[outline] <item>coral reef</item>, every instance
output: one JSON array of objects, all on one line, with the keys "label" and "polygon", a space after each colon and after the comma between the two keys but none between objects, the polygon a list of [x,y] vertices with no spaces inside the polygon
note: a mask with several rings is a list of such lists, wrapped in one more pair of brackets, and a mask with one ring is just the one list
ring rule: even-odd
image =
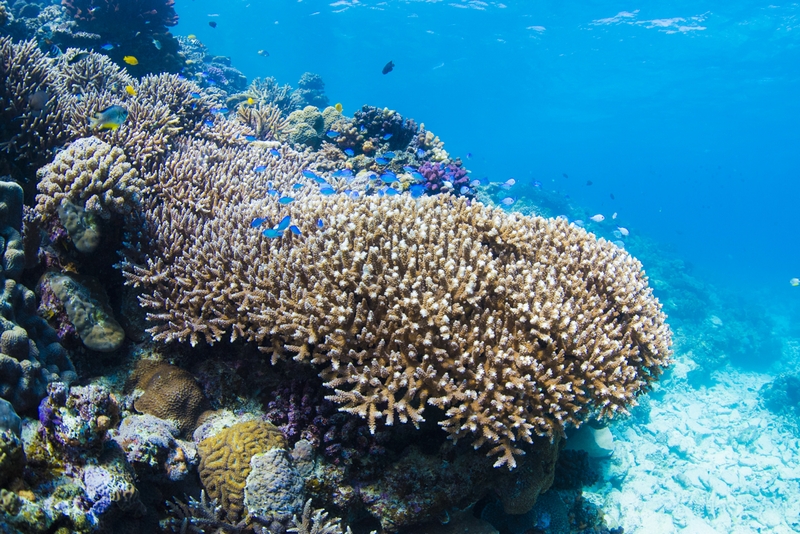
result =
[{"label": "coral reef", "polygon": [[174,482],[184,480],[194,469],[199,461],[194,443],[179,439],[180,433],[174,423],[148,414],[141,415],[131,414],[123,419],[116,434],[112,439],[117,442],[125,453],[127,460],[133,467],[139,479],[161,482]]},{"label": "coral reef", "polygon": [[5,487],[8,483],[21,475],[25,462],[24,452],[18,433],[10,429],[4,429],[0,426],[0,487]]},{"label": "coral reef", "polygon": [[[324,365],[321,374],[341,409],[364,417],[374,432],[379,421],[420,423],[427,404],[446,412],[441,424],[453,440],[472,435],[476,447],[487,444],[500,465],[514,466],[521,444],[538,435],[560,434],[566,424],[579,424],[584,415],[596,411],[603,417],[624,411],[669,361],[670,332],[638,262],[620,249],[564,222],[507,214],[449,196],[437,198],[321,196],[310,188],[285,206],[268,189],[289,192],[293,182],[303,179],[283,166],[267,183],[256,173],[242,173],[243,188],[222,165],[203,169],[201,184],[191,163],[182,165],[180,185],[195,180],[193,196],[163,194],[147,212],[151,250],[147,264],[126,262],[122,267],[130,282],[142,287],[155,339],[217,342],[227,335],[256,342],[277,361],[290,351],[297,361]],[[283,239],[267,239],[250,224],[257,217],[276,222],[288,214],[302,235],[287,232]],[[212,206],[200,220],[187,218],[185,206],[203,202]],[[215,273],[237,273],[223,284]],[[429,232],[430,228],[447,229],[444,235]]]},{"label": "coral reef", "polygon": [[23,190],[19,185],[13,182],[0,181],[0,266],[5,277],[17,280],[21,274],[26,262],[21,233],[22,229],[23,201]]},{"label": "coral reef", "polygon": [[182,72],[185,76],[195,81],[199,86],[224,98],[231,94],[244,91],[248,85],[246,76],[232,66],[230,58],[225,56],[218,56],[211,54],[203,43],[195,37],[189,37],[177,36],[176,38],[180,45],[180,54],[185,60],[185,66]]},{"label": "coral reef", "polygon": [[295,90],[292,97],[299,107],[312,106],[319,108],[324,108],[328,106],[329,101],[328,97],[324,94],[324,88],[325,84],[320,75],[308,72],[306,72],[301,77],[298,83],[298,89]]},{"label": "coral reef", "polygon": [[250,471],[246,479],[244,493],[244,506],[249,514],[264,517],[283,517],[297,513],[303,505],[304,487],[304,479],[294,466],[290,456],[284,448],[273,448],[265,452],[253,455],[250,460]]},{"label": "coral reef", "polygon": [[31,170],[45,162],[50,156],[50,150],[66,141],[68,132],[63,126],[66,121],[65,109],[57,105],[58,88],[55,75],[48,60],[33,41],[14,43],[10,37],[0,37],[0,120],[0,151],[5,152],[7,157],[0,158],[0,174],[8,173],[17,178],[27,176]]},{"label": "coral reef", "polygon": [[179,435],[186,436],[194,430],[199,417],[207,407],[207,401],[202,391],[191,374],[183,369],[165,363],[146,360],[139,361],[130,379],[132,387],[142,392],[134,402],[134,408],[140,412],[173,422],[177,427]]},{"label": "coral reef", "polygon": [[0,397],[0,431],[11,431],[14,435],[19,436],[21,431],[21,419],[14,409],[10,402]]},{"label": "coral reef", "polygon": [[227,519],[235,522],[241,518],[245,509],[245,496],[248,477],[251,471],[251,462],[254,456],[265,453],[274,448],[285,449],[285,439],[277,428],[270,424],[262,421],[248,421],[233,425],[212,436],[201,441],[198,446],[200,458],[199,474],[203,485],[211,498],[218,500],[225,510]]},{"label": "coral reef", "polygon": [[115,397],[105,388],[97,385],[69,387],[62,383],[57,382],[48,385],[48,395],[39,407],[39,421],[41,425],[41,431],[48,441],[70,454],[75,460],[82,461],[84,451],[99,450],[107,437],[107,432],[119,423],[119,407]]}]

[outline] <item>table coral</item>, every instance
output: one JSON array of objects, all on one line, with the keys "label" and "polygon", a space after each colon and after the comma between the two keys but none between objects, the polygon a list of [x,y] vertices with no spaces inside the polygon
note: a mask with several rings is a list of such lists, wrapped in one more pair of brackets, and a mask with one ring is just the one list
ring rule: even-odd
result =
[{"label": "table coral", "polygon": [[274,448],[285,449],[286,444],[283,436],[277,428],[270,424],[262,421],[249,421],[233,425],[212,436],[201,441],[198,446],[200,461],[199,471],[201,480],[210,497],[219,501],[226,511],[229,521],[237,521],[242,515],[245,509],[245,489],[251,469],[251,460],[255,455],[262,454]]},{"label": "table coral", "polygon": [[[305,187],[288,206],[279,203],[267,190],[290,191],[291,184],[304,179],[283,160],[266,164],[269,181],[248,167],[248,153],[231,154],[216,164],[201,155],[212,147],[195,144],[189,154],[175,153],[181,164],[161,187],[146,215],[149,253],[139,264],[125,263],[122,270],[131,283],[141,286],[156,340],[218,341],[227,336],[256,342],[277,361],[290,352],[297,361],[322,365],[321,375],[341,408],[366,419],[374,433],[379,423],[421,423],[428,404],[445,412],[441,425],[453,439],[472,437],[475,448],[486,444],[499,465],[514,466],[521,445],[537,435],[552,436],[591,413],[605,416],[624,411],[670,361],[670,332],[640,264],[625,251],[564,221],[510,214],[448,195],[413,199],[408,196],[351,199],[343,196],[324,197]],[[268,240],[250,225],[257,216],[275,223],[287,214],[302,233]],[[190,215],[185,207],[203,201],[210,207],[200,215]],[[202,173],[196,172],[192,160],[203,160]],[[181,193],[171,199],[173,182]]]},{"label": "table coral", "polygon": [[202,391],[190,373],[178,367],[160,362],[141,360],[137,365],[131,377],[131,382],[134,388],[143,392],[134,402],[134,406],[137,411],[155,416],[162,419],[172,421],[176,424],[180,435],[187,435],[193,431],[201,414],[207,407],[207,401]]}]

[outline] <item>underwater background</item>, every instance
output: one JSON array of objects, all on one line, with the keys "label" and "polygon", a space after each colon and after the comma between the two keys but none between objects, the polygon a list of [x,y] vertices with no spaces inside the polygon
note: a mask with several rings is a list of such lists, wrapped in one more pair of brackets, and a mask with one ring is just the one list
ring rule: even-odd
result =
[{"label": "underwater background", "polygon": [[[502,534],[800,532],[800,244],[797,215],[800,192],[800,5],[747,2],[564,2],[235,0],[0,0],[0,224],[4,291],[0,341],[0,532],[172,532]],[[412,290],[388,273],[414,272],[418,240],[421,274]],[[445,258],[426,272],[430,257]]]}]

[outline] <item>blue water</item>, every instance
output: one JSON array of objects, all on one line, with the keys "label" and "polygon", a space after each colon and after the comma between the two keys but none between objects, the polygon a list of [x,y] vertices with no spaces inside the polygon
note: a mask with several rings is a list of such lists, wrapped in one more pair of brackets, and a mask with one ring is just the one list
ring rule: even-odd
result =
[{"label": "blue water", "polygon": [[[538,191],[526,185],[535,179],[593,213],[620,214],[617,222],[660,243],[709,279],[739,291],[767,291],[776,296],[795,298],[789,279],[800,274],[797,205],[800,198],[800,68],[800,6],[749,2],[570,2],[567,8],[560,2],[389,2],[243,1],[179,0],[175,6],[181,18],[175,34],[196,34],[214,53],[228,55],[249,78],[271,76],[295,86],[303,71],[322,75],[328,96],[351,113],[364,104],[389,107],[424,124],[443,139],[450,154],[461,156],[474,175],[501,181],[514,176],[522,186],[518,194],[535,196]],[[394,71],[383,77],[380,69],[390,59],[396,64]],[[269,50],[269,57],[258,56],[258,49]]]}]

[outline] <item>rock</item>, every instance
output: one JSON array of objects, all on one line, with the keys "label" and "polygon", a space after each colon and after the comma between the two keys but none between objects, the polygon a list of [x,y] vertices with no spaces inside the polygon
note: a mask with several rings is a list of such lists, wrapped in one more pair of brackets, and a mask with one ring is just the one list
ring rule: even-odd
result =
[{"label": "rock", "polygon": [[608,427],[604,427],[600,429],[596,429],[588,425],[584,425],[578,429],[568,437],[565,448],[568,450],[585,450],[591,458],[606,458],[611,456],[614,451],[614,442],[612,433]]}]

